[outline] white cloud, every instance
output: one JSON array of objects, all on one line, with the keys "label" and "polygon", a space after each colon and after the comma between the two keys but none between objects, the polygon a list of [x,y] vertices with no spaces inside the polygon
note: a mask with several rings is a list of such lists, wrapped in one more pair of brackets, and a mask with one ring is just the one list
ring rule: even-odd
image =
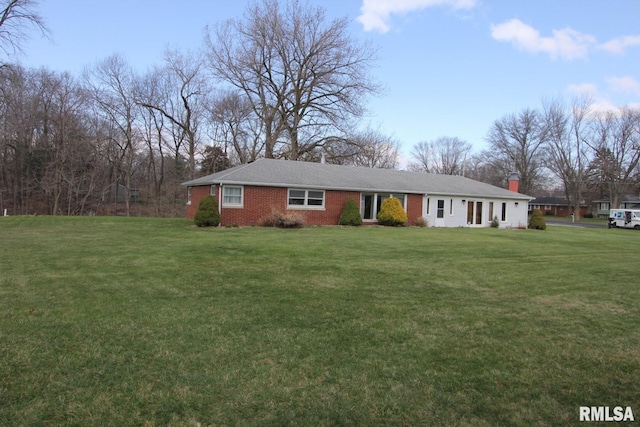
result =
[{"label": "white cloud", "polygon": [[[616,115],[620,110],[620,106],[625,105],[631,108],[638,108],[640,103],[636,102],[628,102],[624,103],[614,102],[611,98],[611,93],[604,92],[603,94],[595,84],[587,83],[581,84],[571,84],[567,86],[566,92],[577,99],[586,98],[591,100],[590,111],[595,115],[615,113]],[[607,79],[610,91],[621,92],[625,94],[640,95],[640,84],[633,77],[615,77]]]},{"label": "white cloud", "polygon": [[363,24],[365,31],[376,31],[384,33],[390,30],[390,23],[391,15],[404,14],[414,11],[436,6],[447,6],[456,10],[473,8],[478,0],[364,0],[361,9],[361,15],[356,19]]},{"label": "white cloud", "polygon": [[540,35],[539,31],[517,19],[513,19],[503,23],[491,26],[491,35],[494,39],[499,41],[510,42],[518,48],[531,53],[544,53],[549,55],[553,59],[561,58],[568,60],[586,58],[590,48],[596,44],[596,40],[593,36],[579,32],[570,28],[558,30],[552,30],[552,37],[544,37]]},{"label": "white cloud", "polygon": [[609,100],[603,97],[599,93],[598,88],[595,84],[587,83],[581,84],[571,84],[567,86],[567,92],[574,97],[574,99],[590,99],[590,113],[596,116],[609,113],[617,110],[617,107]]},{"label": "white cloud", "polygon": [[611,87],[612,91],[628,94],[636,95],[640,95],[640,83],[632,77],[628,76],[622,77],[612,77],[607,80]]},{"label": "white cloud", "polygon": [[602,49],[611,53],[622,54],[627,47],[631,47],[640,45],[640,35],[634,36],[625,36],[613,39],[598,46]]},{"label": "white cloud", "polygon": [[598,91],[596,84],[590,84],[586,83],[584,84],[570,84],[567,88],[567,92],[578,97],[584,96],[591,97],[595,96]]}]

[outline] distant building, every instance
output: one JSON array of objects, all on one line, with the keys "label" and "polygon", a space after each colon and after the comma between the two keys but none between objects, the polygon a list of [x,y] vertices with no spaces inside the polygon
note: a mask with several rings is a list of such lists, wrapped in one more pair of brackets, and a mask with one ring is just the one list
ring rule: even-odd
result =
[{"label": "distant building", "polygon": [[[569,217],[573,212],[573,211],[566,197],[539,197],[529,201],[529,211],[540,210],[543,214],[564,217]],[[589,211],[588,205],[583,201],[580,205],[580,217],[585,216]]]},{"label": "distant building", "polygon": [[626,195],[622,197],[619,207],[610,207],[610,199],[601,199],[593,201],[595,205],[595,212],[598,217],[608,217],[609,215],[610,209],[640,209],[640,198],[632,195]]}]

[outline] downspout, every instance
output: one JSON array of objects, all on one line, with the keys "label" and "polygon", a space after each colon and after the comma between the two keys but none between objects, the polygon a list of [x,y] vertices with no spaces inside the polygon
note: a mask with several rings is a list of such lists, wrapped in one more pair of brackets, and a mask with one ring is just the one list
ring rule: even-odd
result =
[{"label": "downspout", "polygon": [[223,225],[222,224],[222,184],[220,183],[218,187],[218,207],[220,215],[220,222],[219,226]]}]

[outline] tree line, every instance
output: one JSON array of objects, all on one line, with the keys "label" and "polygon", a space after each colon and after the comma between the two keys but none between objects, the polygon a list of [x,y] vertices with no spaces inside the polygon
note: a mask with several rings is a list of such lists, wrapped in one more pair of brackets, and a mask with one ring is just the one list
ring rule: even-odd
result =
[{"label": "tree line", "polygon": [[[31,213],[70,214],[102,213],[120,209],[128,216],[142,194],[147,212],[154,214],[172,213],[173,207],[182,205],[185,192],[179,182],[263,157],[318,161],[322,155],[334,163],[389,167],[397,166],[397,143],[373,128],[357,131],[367,97],[379,91],[369,74],[377,50],[348,36],[348,19],[328,19],[324,9],[294,0],[283,2],[268,0],[250,5],[242,19],[230,19],[206,30],[203,46],[196,51],[167,50],[161,64],[144,73],[138,73],[119,55],[111,56],[85,70],[80,76],[43,69],[29,69],[6,61],[0,68],[0,126],[0,208],[19,214]],[[42,19],[32,11],[38,3],[31,0],[6,0],[0,28],[15,36],[4,41],[5,52],[20,49],[20,18],[46,31]]]},{"label": "tree line", "polygon": [[419,143],[413,147],[412,155],[417,161],[409,166],[414,170],[451,174],[461,174],[474,179],[504,187],[511,172],[519,174],[519,192],[533,196],[547,195],[552,188],[560,188],[575,213],[579,219],[580,206],[588,200],[609,199],[611,208],[617,207],[625,195],[637,196],[640,192],[640,109],[627,107],[600,109],[588,98],[577,98],[568,103],[560,99],[542,103],[540,108],[526,108],[519,112],[508,114],[492,123],[487,135],[487,149],[472,155],[470,143],[454,138],[440,138],[434,141]]},{"label": "tree line", "polygon": [[[380,88],[369,73],[376,60],[376,49],[349,36],[347,19],[327,19],[325,9],[294,0],[265,0],[250,4],[242,18],[231,19],[206,29],[202,46],[196,51],[167,50],[160,64],[143,73],[134,70],[121,55],[113,55],[89,67],[79,76],[43,69],[29,69],[8,61],[0,63],[0,211],[8,210],[13,214],[43,213],[72,215],[109,214],[183,215],[185,191],[179,183],[263,157],[313,161],[371,167],[396,168],[400,165],[399,142],[377,129],[361,126],[367,98],[377,94]],[[554,178],[561,183],[570,202],[576,207],[588,191],[610,196],[614,207],[625,192],[638,193],[639,111],[627,107],[598,114],[587,100],[566,105],[561,101],[546,102],[540,109],[527,109],[496,120],[487,134],[488,149],[472,155],[470,143],[451,136],[414,145],[409,169],[444,174],[459,174],[504,187],[511,171],[520,174],[520,191],[534,196],[550,186]],[[5,0],[0,13],[0,45],[7,57],[20,49],[27,25],[47,34],[47,30],[33,0]]]}]

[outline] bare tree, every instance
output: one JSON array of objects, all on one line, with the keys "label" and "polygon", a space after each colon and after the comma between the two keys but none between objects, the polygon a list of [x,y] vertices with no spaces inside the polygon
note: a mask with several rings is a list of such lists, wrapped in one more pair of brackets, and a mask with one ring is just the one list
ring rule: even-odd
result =
[{"label": "bare tree", "polygon": [[415,145],[411,153],[418,163],[412,168],[415,170],[420,170],[431,173],[451,175],[462,175],[465,164],[465,161],[472,148],[471,144],[456,137],[442,137],[430,142],[421,142]]},{"label": "bare tree", "polygon": [[[209,63],[216,76],[244,93],[263,124],[265,151],[265,157],[279,156],[294,160],[301,158],[346,132],[350,120],[363,114],[363,98],[377,90],[367,73],[374,59],[374,51],[369,45],[357,43],[348,36],[348,19],[338,19],[327,22],[324,9],[305,5],[296,0],[281,3],[276,0],[266,0],[248,7],[244,20],[231,20],[216,28],[214,37],[207,35]],[[281,141],[283,146],[276,149]]]},{"label": "bare tree", "polygon": [[[143,139],[146,145],[147,151],[147,159],[146,164],[148,183],[153,186],[152,192],[154,201],[156,202],[156,212],[159,212],[158,200],[161,196],[165,175],[165,132],[166,134],[165,118],[161,113],[154,109],[150,108],[145,108],[141,116]],[[157,70],[149,73],[139,80],[136,91],[136,95],[139,99],[143,99],[147,102],[154,105],[161,105],[160,101],[163,97],[162,86],[162,81],[160,74]]]},{"label": "bare tree", "polygon": [[588,124],[591,101],[587,99],[574,100],[569,110],[559,101],[549,103],[544,106],[544,119],[546,131],[546,166],[562,181],[567,199],[572,208],[576,220],[580,219],[580,205],[582,201],[588,176],[591,151],[586,141],[589,133]]},{"label": "bare tree", "polygon": [[634,180],[640,159],[640,110],[624,107],[616,111],[611,111],[598,117],[593,137],[589,143],[596,153],[594,166],[600,173],[601,179],[605,184],[609,195],[611,209],[619,206],[621,198],[627,191],[633,191],[633,187],[638,184]]},{"label": "bare tree", "polygon": [[85,75],[87,85],[93,101],[97,107],[96,113],[101,115],[112,127],[111,132],[108,133],[111,144],[111,161],[116,173],[112,184],[115,188],[116,199],[119,186],[123,186],[126,215],[130,216],[130,206],[133,174],[137,145],[140,140],[139,129],[136,123],[139,113],[134,100],[134,95],[136,87],[136,78],[131,69],[121,56],[114,55],[100,63]]},{"label": "bare tree", "polygon": [[42,91],[42,84],[36,74],[19,66],[0,68],[0,119],[1,123],[0,138],[0,176],[1,180],[0,195],[0,207],[9,209],[15,213],[24,214],[31,212],[34,205],[32,197],[36,191],[40,188],[39,183],[44,173],[44,160],[47,155],[47,147],[42,147],[42,99],[40,95]]},{"label": "bare tree", "polygon": [[[3,0],[0,4],[0,49],[8,56],[22,51],[22,43],[29,37],[25,27],[31,26],[40,31],[43,36],[48,36],[49,32],[41,16],[35,10],[39,1],[31,0]],[[5,66],[0,63],[0,67]]]},{"label": "bare tree", "polygon": [[182,54],[176,50],[168,50],[165,54],[165,65],[164,69],[168,92],[165,99],[152,102],[150,100],[138,99],[138,103],[142,106],[159,112],[184,134],[178,140],[185,140],[187,144],[188,168],[187,174],[190,179],[195,178],[196,170],[196,163],[195,159],[200,141],[200,126],[205,113],[206,99],[210,94],[202,72],[203,59],[199,53]]},{"label": "bare tree", "polygon": [[[44,129],[44,136],[48,141],[50,153],[44,185],[47,191],[52,193],[53,197],[52,214],[60,214],[64,212],[69,215],[78,209],[82,209],[82,199],[79,194],[83,191],[84,172],[88,159],[86,158],[88,137],[85,127],[85,112],[87,105],[85,93],[78,83],[67,72],[59,75],[43,72],[43,77],[48,83],[47,95],[43,93],[46,125]],[[62,206],[66,196],[66,209]]]},{"label": "bare tree", "polygon": [[265,145],[262,136],[262,122],[257,118],[251,105],[248,100],[236,91],[226,91],[219,94],[213,101],[209,108],[210,115],[213,123],[213,133],[212,138],[222,149],[225,154],[229,156],[237,163],[243,164],[257,159],[263,151]]},{"label": "bare tree", "polygon": [[100,163],[103,159],[94,148],[94,139],[85,93],[79,82],[67,73],[57,73],[44,69],[29,71],[17,66],[0,69],[0,124],[0,208],[7,208],[16,213],[31,213],[35,212],[61,214],[71,214],[83,212],[85,204],[93,194]]},{"label": "bare tree", "polygon": [[464,169],[464,176],[475,180],[497,186],[505,186],[505,178],[503,169],[498,167],[491,161],[491,157],[486,150],[479,153],[471,155],[466,159]]},{"label": "bare tree", "polygon": [[399,156],[400,144],[390,136],[385,134],[379,130],[369,128],[364,129],[364,130],[354,133],[339,141],[334,141],[327,147],[328,157],[327,161],[331,163],[374,168],[391,169],[397,169],[399,162]]},{"label": "bare tree", "polygon": [[544,179],[542,171],[543,164],[542,149],[546,137],[545,130],[541,115],[538,111],[531,109],[525,109],[517,114],[510,114],[494,122],[487,137],[490,148],[484,152],[492,167],[501,171],[505,181],[511,172],[517,172],[519,176],[519,192],[526,194],[533,194]]}]

